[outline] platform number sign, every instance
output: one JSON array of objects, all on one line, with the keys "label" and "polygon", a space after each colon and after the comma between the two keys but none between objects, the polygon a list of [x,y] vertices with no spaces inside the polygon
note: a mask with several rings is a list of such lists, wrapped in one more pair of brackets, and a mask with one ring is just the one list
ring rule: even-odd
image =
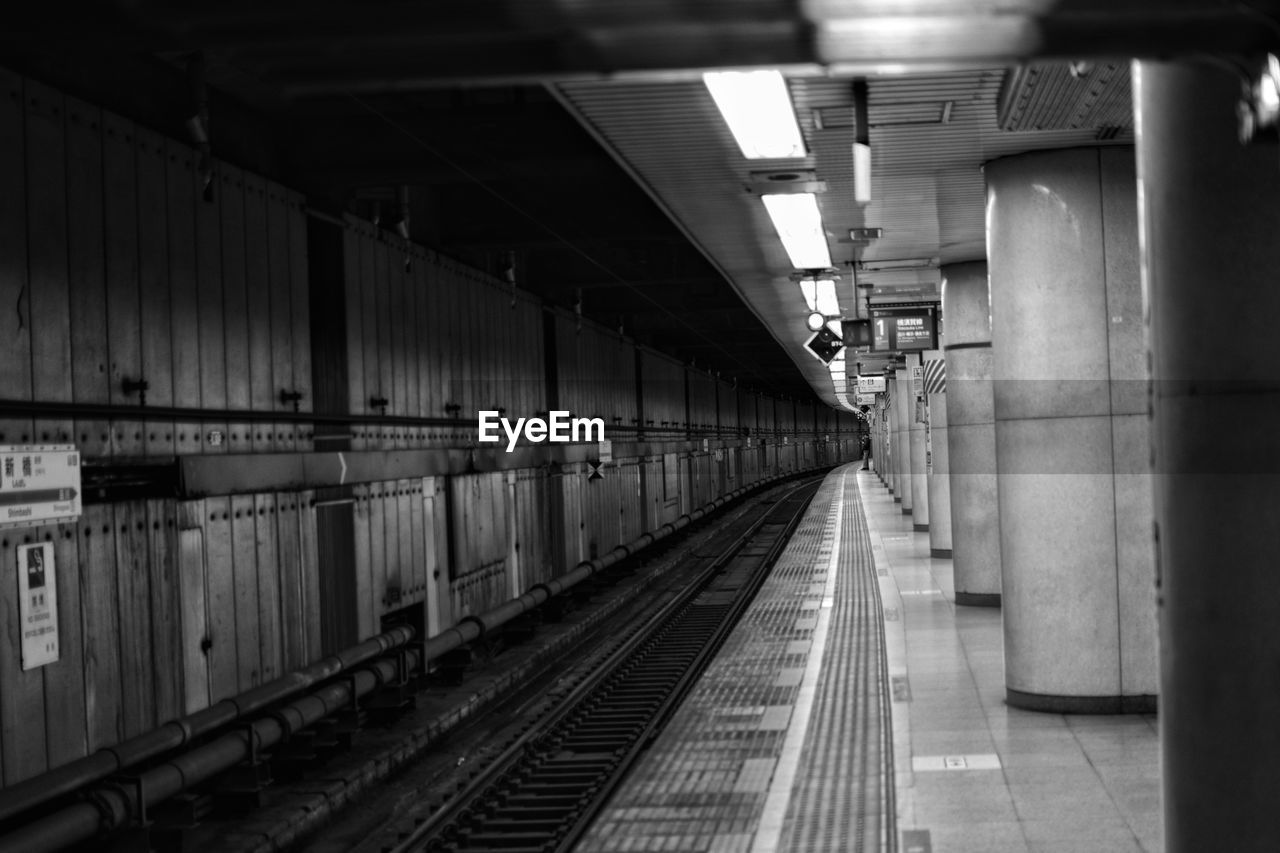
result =
[{"label": "platform number sign", "polygon": [[872,308],[873,330],[872,351],[917,351],[937,348],[937,310],[935,306],[916,307]]},{"label": "platform number sign", "polygon": [[29,670],[57,661],[59,657],[56,578],[53,546],[51,542],[17,546],[16,550],[21,642],[21,664],[23,670]]}]

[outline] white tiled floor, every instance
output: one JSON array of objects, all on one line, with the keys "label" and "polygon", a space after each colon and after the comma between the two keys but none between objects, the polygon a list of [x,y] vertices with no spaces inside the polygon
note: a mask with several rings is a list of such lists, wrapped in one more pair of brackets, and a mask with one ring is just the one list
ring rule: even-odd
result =
[{"label": "white tiled floor", "polygon": [[889,570],[881,579],[891,677],[906,678],[910,699],[893,704],[899,828],[905,853],[927,836],[932,853],[982,853],[1162,851],[1157,728],[1154,716],[1063,716],[1008,708],[1004,700],[1001,616],[999,609],[955,606],[951,560],[930,557],[928,532],[913,532],[911,518],[903,513],[873,472],[857,474],[878,567]]}]

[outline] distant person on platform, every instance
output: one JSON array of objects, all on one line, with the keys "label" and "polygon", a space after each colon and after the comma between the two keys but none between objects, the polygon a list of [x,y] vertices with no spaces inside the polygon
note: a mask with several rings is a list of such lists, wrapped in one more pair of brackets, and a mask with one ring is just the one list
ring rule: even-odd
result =
[{"label": "distant person on platform", "polygon": [[858,414],[858,433],[863,466],[861,470],[869,470],[869,462],[871,455],[871,431],[869,411],[869,406],[862,405]]}]

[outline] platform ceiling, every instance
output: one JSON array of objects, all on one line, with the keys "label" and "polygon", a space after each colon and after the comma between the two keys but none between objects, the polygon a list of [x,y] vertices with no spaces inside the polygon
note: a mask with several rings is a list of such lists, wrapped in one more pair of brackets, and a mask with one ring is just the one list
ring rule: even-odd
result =
[{"label": "platform ceiling", "polygon": [[[1000,156],[1038,148],[1133,142],[1127,58],[1211,54],[1247,57],[1277,43],[1279,2],[1094,0],[751,0],[687,3],[670,0],[453,0],[449,2],[172,2],[128,0],[74,16],[40,8],[0,32],[0,62],[182,138],[202,79],[208,88],[214,154],[298,186],[322,209],[391,213],[396,187],[409,186],[414,237],[498,273],[515,257],[521,284],[662,348],[761,390],[835,402],[826,368],[802,350],[804,310],[785,255],[760,204],[752,173],[785,166],[826,184],[819,200],[834,262],[849,270],[841,296],[853,316],[852,268],[878,301],[935,299],[939,265],[984,257],[982,163]],[[803,162],[744,161],[700,82],[701,68],[776,67],[786,71],[809,153]],[[869,80],[874,202],[864,207],[851,202],[852,79]],[[849,241],[850,227],[881,226],[885,236],[869,244]],[[925,258],[924,269],[876,273],[879,262]]]}]

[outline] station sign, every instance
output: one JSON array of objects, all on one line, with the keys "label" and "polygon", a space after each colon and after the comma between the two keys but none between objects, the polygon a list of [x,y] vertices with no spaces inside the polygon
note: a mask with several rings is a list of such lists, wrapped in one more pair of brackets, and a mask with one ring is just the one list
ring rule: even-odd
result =
[{"label": "station sign", "polygon": [[0,528],[68,522],[77,520],[82,512],[80,452],[72,445],[0,445]]},{"label": "station sign", "polygon": [[862,394],[860,393],[855,395],[855,405],[860,406],[866,405],[867,406],[871,406],[875,404],[875,394]]},{"label": "station sign", "polygon": [[886,391],[886,377],[882,374],[864,376],[860,375],[857,378],[857,394],[869,394],[882,393]]},{"label": "station sign", "polygon": [[873,351],[923,351],[937,348],[937,306],[932,305],[919,307],[872,308]]}]

